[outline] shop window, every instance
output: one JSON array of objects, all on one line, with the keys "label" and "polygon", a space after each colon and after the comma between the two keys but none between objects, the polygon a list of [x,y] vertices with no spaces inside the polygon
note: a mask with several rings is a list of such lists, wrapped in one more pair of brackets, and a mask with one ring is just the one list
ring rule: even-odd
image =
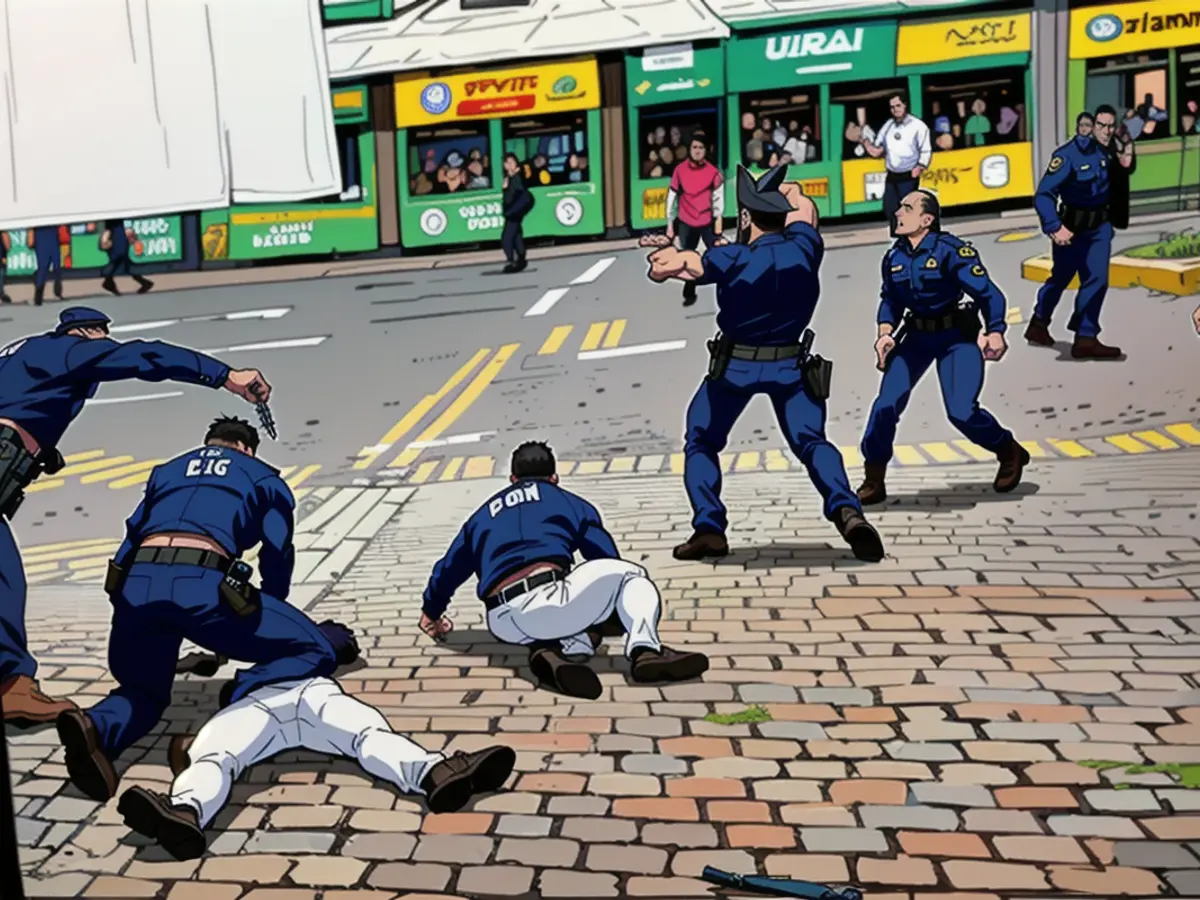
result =
[{"label": "shop window", "polygon": [[491,189],[492,185],[489,145],[489,124],[485,121],[475,122],[461,122],[437,128],[409,130],[408,158],[409,196],[419,196]]},{"label": "shop window", "polygon": [[719,115],[716,105],[700,105],[691,107],[644,108],[639,111],[638,127],[639,153],[633,164],[638,168],[640,177],[646,179],[669,178],[675,167],[687,157],[692,137],[703,133],[707,147],[706,158],[715,165],[722,166],[718,157]]},{"label": "shop window", "polygon": [[831,96],[831,103],[843,105],[845,112],[841,160],[851,160],[865,158],[869,155],[862,145],[863,140],[871,141],[891,118],[890,99],[898,94],[905,98],[911,110],[911,101],[907,99],[906,84],[903,80],[889,81],[835,85]]},{"label": "shop window", "polygon": [[364,192],[363,175],[359,145],[359,139],[362,129],[360,125],[339,126],[335,129],[342,180],[343,190],[338,199],[344,202],[362,202]]},{"label": "shop window", "polygon": [[1101,105],[1110,105],[1118,111],[1118,122],[1137,143],[1167,138],[1170,132],[1170,119],[1173,112],[1168,94],[1168,59],[1165,50],[1088,61],[1086,99],[1087,107],[1091,112]]},{"label": "shop window", "polygon": [[743,164],[748,167],[769,168],[785,161],[795,165],[820,161],[822,154],[822,140],[817,87],[780,90],[742,95],[740,113],[740,152]]},{"label": "shop window", "polygon": [[1200,45],[1179,50],[1176,72],[1177,85],[1175,106],[1178,111],[1178,134],[1189,135],[1200,133]]},{"label": "shop window", "polygon": [[989,70],[976,73],[957,73],[925,76],[923,80],[923,118],[930,131],[934,150],[945,151],[972,147],[1029,141],[1025,102],[1025,69],[1015,68]]},{"label": "shop window", "polygon": [[504,153],[514,153],[521,162],[527,185],[532,187],[586,182],[590,180],[590,173],[587,140],[587,118],[585,113],[565,113],[536,118],[505,120],[502,124]]}]

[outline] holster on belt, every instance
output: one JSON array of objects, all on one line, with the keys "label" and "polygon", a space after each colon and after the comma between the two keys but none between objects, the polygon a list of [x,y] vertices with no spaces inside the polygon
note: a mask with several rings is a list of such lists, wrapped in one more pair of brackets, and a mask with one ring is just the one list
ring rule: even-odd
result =
[{"label": "holster on belt", "polygon": [[710,358],[706,380],[715,381],[721,379],[725,374],[732,359],[733,341],[721,335],[719,335],[706,343]]},{"label": "holster on belt", "polygon": [[27,451],[19,434],[9,427],[0,427],[0,515],[11,521],[24,499],[26,489],[40,473],[39,460]]},{"label": "holster on belt", "polygon": [[109,560],[107,567],[103,590],[111,597],[116,596],[121,590],[125,580],[126,574],[125,570],[120,567],[113,560]]},{"label": "holster on belt", "polygon": [[250,567],[243,562],[237,560],[229,569],[219,586],[219,598],[225,603],[239,616],[246,617],[253,615],[261,609],[261,597],[259,589],[249,582]]},{"label": "holster on belt", "polygon": [[826,400],[830,397],[833,363],[819,355],[809,355],[801,365],[802,380],[806,391],[812,399],[820,401]]}]

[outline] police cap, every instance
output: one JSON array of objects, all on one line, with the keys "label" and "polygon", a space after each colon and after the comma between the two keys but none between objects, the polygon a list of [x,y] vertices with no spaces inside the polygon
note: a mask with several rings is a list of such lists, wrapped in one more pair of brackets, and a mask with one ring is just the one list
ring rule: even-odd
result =
[{"label": "police cap", "polygon": [[786,175],[787,165],[776,165],[756,180],[745,167],[739,165],[737,175],[737,202],[739,206],[754,212],[767,213],[790,213],[792,209],[790,202],[779,192]]},{"label": "police cap", "polygon": [[109,317],[96,309],[85,307],[71,307],[60,312],[59,321],[54,333],[61,336],[73,328],[98,327],[103,327],[107,329],[111,321]]}]

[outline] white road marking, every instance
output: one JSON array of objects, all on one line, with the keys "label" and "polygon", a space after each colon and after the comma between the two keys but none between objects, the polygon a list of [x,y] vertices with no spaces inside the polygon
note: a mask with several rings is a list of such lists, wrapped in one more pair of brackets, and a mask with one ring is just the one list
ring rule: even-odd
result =
[{"label": "white road marking", "polygon": [[183,391],[174,391],[151,394],[122,397],[104,398],[88,400],[86,404],[88,406],[104,404],[113,404],[155,400],[177,397],[185,395]]},{"label": "white road marking", "polygon": [[110,333],[129,333],[160,329],[186,323],[221,321],[237,321],[253,319],[274,320],[286,316],[292,309],[291,307],[238,311],[219,314],[210,314],[116,325],[110,327]]},{"label": "white road marking", "polygon": [[330,336],[315,336],[311,337],[277,340],[237,345],[221,348],[207,349],[199,352],[210,354],[228,353],[232,352],[313,347],[320,345],[327,340]]},{"label": "white road marking", "polygon": [[292,308],[268,308],[270,309],[253,310],[233,312],[213,318],[221,318],[231,321],[257,318],[267,320],[282,318],[290,312]]},{"label": "white road marking", "polygon": [[570,283],[572,285],[581,285],[593,283],[616,261],[616,257],[607,257],[598,261]]},{"label": "white road marking", "polygon": [[446,438],[411,443],[406,446],[411,449],[423,449],[442,446],[476,443],[483,441],[485,438],[495,436],[495,431],[450,436]]},{"label": "white road marking", "polygon": [[568,292],[568,288],[555,288],[547,291],[526,313],[525,317],[539,316],[548,313]]},{"label": "white road marking", "polygon": [[126,333],[158,329],[180,324],[182,320],[178,319],[157,320],[146,322],[110,326],[109,333]]},{"label": "white road marking", "polygon": [[596,360],[671,351],[684,349],[687,345],[687,340],[677,340],[675,341],[667,341],[580,352],[577,357],[580,361],[591,360]]}]

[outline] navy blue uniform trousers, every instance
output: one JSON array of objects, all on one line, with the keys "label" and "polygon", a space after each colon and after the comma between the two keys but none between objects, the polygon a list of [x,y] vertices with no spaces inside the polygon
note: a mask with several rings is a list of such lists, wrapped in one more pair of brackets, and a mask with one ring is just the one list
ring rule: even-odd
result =
[{"label": "navy blue uniform trousers", "polygon": [[243,618],[219,599],[218,589],[223,577],[217,570],[174,564],[139,564],[131,566],[122,589],[112,600],[114,609],[109,645],[109,668],[119,686],[87,712],[98,730],[103,751],[112,760],[153,728],[169,705],[181,643],[184,639],[233,660],[258,664],[237,674],[232,703],[265,685],[296,679],[328,676],[337,668],[332,646],[309,617],[286,602],[263,593],[260,612]]},{"label": "navy blue uniform trousers", "polygon": [[9,522],[0,516],[0,682],[19,675],[34,676],[37,664],[28,652],[25,619],[27,588],[21,555]]},{"label": "navy blue uniform trousers", "polygon": [[1076,234],[1067,246],[1052,245],[1052,269],[1050,277],[1038,292],[1034,314],[1048,324],[1052,319],[1055,309],[1073,278],[1078,274],[1081,283],[1075,299],[1074,311],[1067,327],[1080,338],[1096,338],[1100,331],[1099,317],[1108,288],[1109,266],[1113,235],[1112,225],[1106,222],[1097,228]]},{"label": "navy blue uniform trousers", "polygon": [[861,512],[861,505],[851,489],[840,452],[825,437],[826,407],[824,401],[813,400],[805,391],[796,359],[766,362],[732,360],[722,378],[704,380],[687,410],[684,480],[694,513],[693,526],[696,531],[724,533],[728,524],[726,508],[720,498],[722,479],[720,453],[724,450],[731,430],[751,399],[758,394],[768,395],[789,446],[807,470],[812,482],[824,500],[824,515],[832,521],[835,511],[845,506]]},{"label": "navy blue uniform trousers", "polygon": [[62,293],[62,274],[60,248],[56,245],[50,249],[35,248],[35,253],[37,264],[35,276],[35,290],[43,290],[53,270],[54,277],[54,289],[55,295],[61,297]]}]

